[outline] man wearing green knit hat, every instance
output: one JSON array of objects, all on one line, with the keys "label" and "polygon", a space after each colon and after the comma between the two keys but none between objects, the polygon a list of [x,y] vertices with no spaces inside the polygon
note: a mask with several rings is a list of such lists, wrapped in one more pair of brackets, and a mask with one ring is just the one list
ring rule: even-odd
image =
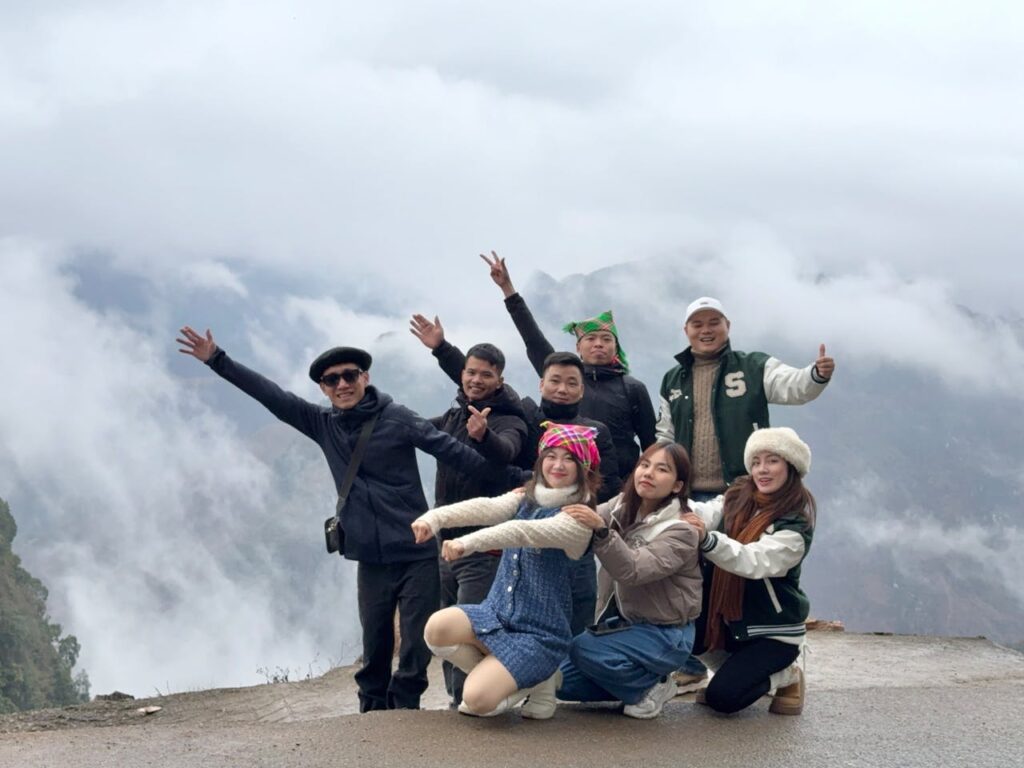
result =
[{"label": "man wearing green knit hat", "polygon": [[[611,310],[595,317],[566,325],[563,329],[577,337],[576,350],[584,365],[584,390],[579,409],[580,415],[606,424],[612,433],[618,465],[625,474],[635,465],[641,451],[654,442],[656,418],[650,396],[645,385],[630,375],[627,357],[621,345]],[[538,326],[524,299],[514,288],[504,260],[491,251],[491,258],[480,254],[490,269],[490,276],[503,292],[506,307],[524,342],[529,360],[538,374],[543,377],[545,358],[555,350]]]},{"label": "man wearing green knit hat", "polygon": [[584,346],[588,348],[588,355],[581,354],[582,359],[599,357],[603,359],[606,355],[606,351],[614,344],[614,356],[610,359],[610,364],[620,366],[626,374],[630,372],[627,358],[620,341],[613,317],[612,310],[608,310],[593,318],[564,325],[563,330],[574,335],[577,339],[577,348]]}]

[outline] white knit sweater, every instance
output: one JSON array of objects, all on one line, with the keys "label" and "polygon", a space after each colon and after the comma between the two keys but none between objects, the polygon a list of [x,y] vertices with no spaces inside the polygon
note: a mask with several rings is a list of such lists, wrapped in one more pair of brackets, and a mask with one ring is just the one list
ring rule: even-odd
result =
[{"label": "white knit sweater", "polygon": [[[453,540],[463,545],[466,554],[483,551],[520,547],[561,548],[571,559],[578,559],[585,553],[593,532],[563,512],[541,520],[514,520],[519,505],[525,498],[523,494],[513,491],[494,498],[483,497],[455,503],[430,510],[417,520],[428,524],[435,536],[440,529],[476,525],[490,526]],[[563,489],[550,489],[538,483],[535,490],[536,502],[543,507],[558,507],[580,502],[581,498],[576,485]]]}]

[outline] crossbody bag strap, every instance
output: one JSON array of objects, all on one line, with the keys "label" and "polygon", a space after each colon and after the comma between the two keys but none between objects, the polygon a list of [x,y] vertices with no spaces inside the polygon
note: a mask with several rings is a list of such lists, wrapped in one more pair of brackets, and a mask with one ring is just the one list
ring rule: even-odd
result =
[{"label": "crossbody bag strap", "polygon": [[340,488],[338,492],[338,500],[336,506],[336,515],[340,517],[341,512],[346,502],[366,449],[371,433],[379,415],[379,410],[364,423],[352,455]]}]

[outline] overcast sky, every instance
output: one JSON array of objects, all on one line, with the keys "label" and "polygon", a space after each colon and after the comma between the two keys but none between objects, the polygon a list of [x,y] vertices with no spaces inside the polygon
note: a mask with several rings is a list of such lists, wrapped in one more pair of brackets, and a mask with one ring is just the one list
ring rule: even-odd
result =
[{"label": "overcast sky", "polygon": [[[243,681],[279,651],[302,663],[315,654],[316,638],[260,632],[276,620],[263,583],[243,583],[191,546],[200,534],[188,527],[196,505],[236,507],[257,503],[271,482],[267,464],[250,457],[236,425],[183,385],[170,338],[180,322],[210,323],[242,340],[260,368],[313,397],[301,370],[312,354],[340,338],[408,357],[409,366],[431,367],[403,329],[410,310],[439,311],[463,340],[511,338],[477,253],[493,248],[508,257],[520,285],[540,269],[558,278],[632,260],[649,269],[705,269],[707,289],[729,302],[753,344],[764,321],[812,358],[820,340],[834,344],[841,364],[902,361],[936,371],[945,384],[1019,396],[1024,389],[1024,352],[1012,333],[965,326],[956,304],[1004,318],[1020,318],[1024,149],[1024,11],[1011,2],[717,3],[467,3],[74,2],[4,3],[0,15],[0,319],[10,331],[0,356],[0,496],[31,499],[52,519],[68,519],[70,508],[105,506],[112,550],[125,535],[152,542],[181,526],[185,565],[157,546],[96,568],[97,554],[37,541],[18,550],[51,588],[55,614],[83,640],[83,660],[102,691],[129,673],[133,685],[182,687]],[[193,645],[217,621],[259,639],[241,654],[229,641],[210,652],[203,666],[165,646],[104,653],[105,630],[136,634],[143,624],[110,600],[137,571],[174,573],[186,603],[162,616],[166,630],[188,623]],[[623,300],[650,305],[669,327],[692,296],[652,295],[649,282],[623,286]],[[221,555],[244,529],[232,524],[210,550]],[[950,362],[949,348],[978,353],[974,367]],[[103,303],[81,287],[98,281],[109,288]],[[198,602],[182,573],[203,584]],[[281,306],[260,304],[272,288]],[[194,314],[179,318],[181,296]],[[222,313],[240,306],[237,323]]]}]

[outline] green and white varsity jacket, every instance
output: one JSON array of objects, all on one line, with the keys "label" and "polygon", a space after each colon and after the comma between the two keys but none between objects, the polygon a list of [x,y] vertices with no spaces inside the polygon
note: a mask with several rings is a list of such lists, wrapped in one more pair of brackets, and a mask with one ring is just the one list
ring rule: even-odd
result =
[{"label": "green and white varsity jacket", "polygon": [[[816,380],[812,364],[802,369],[789,366],[763,352],[734,352],[728,342],[722,352],[720,366],[711,397],[713,422],[720,449],[724,478],[727,484],[745,473],[743,454],[747,439],[754,430],[769,427],[768,404],[797,405],[811,401],[821,394],[828,382]],[[693,369],[694,357],[688,348],[676,356],[677,364],[664,375],[660,391],[660,417],[657,426],[657,437],[660,442],[678,442],[692,453],[694,420],[693,409]]]},{"label": "green and white varsity jacket", "polygon": [[691,506],[705,523],[708,532],[700,547],[706,566],[704,576],[705,592],[711,585],[711,566],[746,578],[741,618],[729,624],[729,630],[735,640],[743,641],[765,637],[793,644],[801,644],[806,634],[805,622],[809,614],[809,602],[799,583],[802,562],[810,548],[813,533],[806,518],[797,513],[780,518],[754,543],[741,544],[723,532],[723,495],[708,502],[691,502]]}]

